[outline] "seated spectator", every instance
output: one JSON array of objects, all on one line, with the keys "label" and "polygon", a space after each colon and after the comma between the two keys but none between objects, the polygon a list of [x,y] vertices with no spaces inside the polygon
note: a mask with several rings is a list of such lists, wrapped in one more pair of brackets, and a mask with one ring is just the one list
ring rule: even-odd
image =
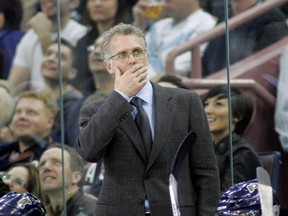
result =
[{"label": "seated spectator", "polygon": [[13,165],[17,163],[28,162],[34,161],[37,163],[42,153],[51,141],[50,134],[52,130],[54,123],[55,117],[57,110],[55,104],[51,101],[44,95],[40,93],[36,92],[24,92],[19,95],[19,99],[16,103],[15,112],[12,118],[10,126],[11,132],[15,137],[15,142],[3,144],[0,147],[0,170],[5,171]]},{"label": "seated spectator", "polygon": [[40,183],[38,170],[34,164],[30,163],[20,163],[14,165],[7,170],[7,172],[1,175],[3,182],[9,186],[10,190],[19,193],[27,192],[31,193],[43,201],[44,199],[40,186]]},{"label": "seated spectator", "polygon": [[79,111],[82,105],[87,103],[105,96],[109,93],[114,89],[114,77],[106,71],[104,67],[100,52],[100,48],[99,46],[102,40],[102,37],[98,37],[95,41],[93,45],[89,54],[88,59],[89,70],[91,71],[94,82],[98,89],[92,94],[86,98],[82,98],[74,102],[66,113],[65,116],[67,117],[65,121],[66,125],[69,135],[66,143],[71,146],[73,146],[80,132],[78,124],[75,124],[75,119],[79,120]]},{"label": "seated spectator", "polygon": [[[275,8],[247,22],[231,31],[229,35],[230,63],[232,64],[247,57],[252,54],[260,50],[259,47],[264,48],[265,46],[257,44],[263,41],[267,41],[267,43],[271,39],[271,31],[278,31],[282,36],[281,29],[279,32],[277,28],[279,27],[283,30],[283,26],[287,29],[288,27],[284,25],[280,26],[279,25],[275,25],[268,31],[263,32],[264,27],[272,23],[280,23],[285,24],[285,16],[279,9]],[[226,48],[226,40],[225,35],[220,35],[222,36],[217,37],[210,42],[203,56],[202,61],[202,70],[203,78],[218,71],[226,67],[226,52],[222,50]],[[257,5],[257,0],[232,0],[232,5],[234,16],[235,16]],[[271,40],[271,42],[266,44],[266,46],[272,43],[278,41],[281,37],[273,35],[276,40]]]},{"label": "seated spectator", "polygon": [[[253,103],[251,98],[235,88],[231,87],[231,117],[232,115],[231,123],[232,137],[233,159],[234,183],[250,180],[256,177],[256,168],[262,165],[261,164],[256,153],[242,135],[244,131],[249,123],[253,113]],[[221,190],[224,191],[232,185],[229,158],[230,153],[229,148],[228,106],[228,89],[227,85],[221,85],[209,90],[203,101],[212,137],[215,147],[215,152],[218,164],[221,187]]]},{"label": "seated spectator", "polygon": [[[71,139],[70,138],[75,136],[67,125],[66,122],[70,115],[69,111],[71,107],[77,101],[82,98],[81,93],[70,84],[69,85],[69,81],[76,76],[76,70],[72,67],[73,53],[73,48],[68,42],[63,39],[60,43],[61,51],[61,59],[62,77],[61,88],[59,82],[59,75],[58,46],[58,42],[53,42],[47,49],[44,54],[43,59],[41,63],[41,73],[44,79],[44,89],[42,92],[50,98],[60,107],[60,103],[59,88],[63,89],[62,90],[63,108],[64,126],[64,142],[71,146],[75,145],[74,144],[75,140]],[[56,141],[61,142],[61,135],[60,126],[58,127],[54,126],[57,128],[53,132],[53,140]],[[70,116],[73,118],[75,125],[75,120],[74,116]]]},{"label": "seated spectator", "polygon": [[113,76],[105,69],[101,55],[100,44],[101,43],[103,39],[102,37],[98,37],[95,41],[93,48],[88,57],[88,62],[89,68],[92,74],[94,83],[97,87],[97,91],[93,94],[88,97],[87,100],[91,100],[88,98],[92,97],[96,99],[98,99],[94,97],[95,94],[100,95],[106,95],[112,91],[113,91],[114,87],[114,76]]},{"label": "seated spectator", "polygon": [[[58,42],[56,41],[50,44],[44,54],[41,64],[41,74],[44,79],[44,84],[45,84],[43,92],[46,95],[56,102],[59,100],[59,75],[58,46]],[[66,41],[63,38],[60,42],[61,56],[62,81],[61,83],[62,93],[65,101],[65,96],[69,95],[69,96],[73,98],[77,98],[77,99],[81,97],[81,93],[69,84],[69,80],[75,77],[77,72],[72,66],[73,56],[73,47]]]},{"label": "seated spectator", "polygon": [[[43,78],[40,72],[40,65],[42,61],[43,55],[47,48],[57,37],[57,0],[52,0],[50,1],[40,1],[41,11],[36,14],[29,22],[30,28],[18,44],[15,56],[13,60],[13,64],[8,79],[11,85],[16,87],[16,88],[24,82],[31,81],[36,82],[43,82]],[[86,34],[87,28],[71,19],[70,18],[70,11],[77,7],[80,2],[77,0],[59,0],[61,21],[61,37],[69,42],[74,46],[81,37]]]},{"label": "seated spectator", "polygon": [[179,88],[188,89],[182,81],[181,78],[178,77],[174,75],[165,75],[161,77],[160,78],[160,79],[156,82],[160,85],[164,87]]},{"label": "seated spectator", "polygon": [[[97,87],[97,89],[94,93],[87,97],[84,101],[80,99],[79,101],[73,104],[70,110],[67,120],[67,126],[71,132],[72,130],[73,132],[69,139],[76,140],[80,132],[78,124],[75,124],[75,119],[79,120],[79,111],[81,106],[106,96],[110,92],[114,89],[114,77],[106,71],[103,64],[100,51],[100,44],[103,38],[99,37],[95,40],[94,45],[89,54],[88,58],[88,62],[89,68],[92,74],[94,82]],[[87,162],[85,165],[85,172],[83,178],[84,181],[83,186],[83,192],[94,195],[96,197],[98,197],[102,184],[104,177],[104,166],[102,160],[96,163],[91,163]]]},{"label": "seated spectator", "polygon": [[[200,6],[199,0],[180,0],[176,1],[164,1],[164,8],[165,12],[169,17],[156,22],[150,27],[146,37],[147,39],[149,59],[149,64],[151,64],[151,68],[149,68],[149,76],[157,75],[157,74],[165,72],[166,60],[167,55],[172,49],[186,41],[212,29],[216,25],[216,20],[211,15],[204,11]],[[191,69],[191,52],[187,52],[177,57],[175,61],[175,69],[182,75],[189,76]],[[201,52],[204,52],[207,45],[207,44],[201,45]],[[134,16],[140,16],[144,13],[137,12],[139,13]],[[135,17],[136,20],[140,18]],[[139,0],[144,1],[146,0]]]},{"label": "seated spectator", "polygon": [[280,142],[283,148],[287,153],[288,151],[288,96],[287,92],[288,76],[288,45],[282,54],[280,60],[280,69],[277,88],[277,94],[275,110],[274,119],[275,117],[275,129],[279,136]]},{"label": "seated spectator", "polygon": [[87,0],[86,11],[84,14],[84,18],[83,22],[90,27],[89,32],[83,37],[79,41],[76,47],[75,51],[75,67],[79,72],[76,76],[72,83],[75,86],[82,91],[85,97],[95,92],[95,89],[99,87],[95,85],[91,72],[89,68],[87,59],[89,54],[89,49],[94,43],[97,38],[104,32],[108,30],[113,26],[121,22],[126,23],[132,23],[132,9],[130,1],[122,0],[99,1]]},{"label": "seated spectator", "polygon": [[2,58],[1,66],[0,71],[0,79],[7,79],[9,74],[11,65],[16,51],[16,47],[24,34],[24,32],[20,30],[21,23],[23,14],[22,5],[20,0],[0,0],[0,54]]},{"label": "seated spectator", "polygon": [[63,211],[63,207],[62,172],[62,165],[64,166],[65,186],[66,205],[67,215],[72,216],[83,215],[92,216],[95,211],[96,203],[96,199],[92,199],[92,198],[85,195],[81,192],[81,187],[84,168],[83,161],[75,150],[69,146],[65,145],[63,155],[64,164],[62,164],[62,151],[60,144],[51,144],[48,148],[43,154],[40,159],[39,168],[39,172],[42,191],[47,195],[48,199],[45,205],[48,215],[58,216],[62,215]]}]

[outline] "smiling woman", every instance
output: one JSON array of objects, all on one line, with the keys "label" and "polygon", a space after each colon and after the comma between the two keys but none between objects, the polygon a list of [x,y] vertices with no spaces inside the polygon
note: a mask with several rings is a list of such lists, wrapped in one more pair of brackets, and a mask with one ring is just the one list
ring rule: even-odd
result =
[{"label": "smiling woman", "polygon": [[9,186],[10,190],[18,193],[29,192],[31,193],[37,197],[41,200],[43,200],[43,196],[40,188],[40,184],[38,170],[32,163],[19,163],[9,168],[7,172],[2,174],[1,178],[5,184]]},{"label": "smiling woman", "polygon": [[[242,136],[243,133],[250,121],[253,113],[253,102],[251,98],[236,88],[231,87],[231,120],[232,140],[234,172],[234,183],[250,180],[256,178],[256,168],[262,165],[261,164],[256,153],[247,141]],[[230,171],[229,157],[230,153],[229,148],[229,132],[228,103],[228,89],[227,85],[221,85],[209,90],[203,101],[208,122],[213,141],[215,145],[215,151],[218,164],[221,186],[221,190],[223,191],[232,185],[231,170]]]}]

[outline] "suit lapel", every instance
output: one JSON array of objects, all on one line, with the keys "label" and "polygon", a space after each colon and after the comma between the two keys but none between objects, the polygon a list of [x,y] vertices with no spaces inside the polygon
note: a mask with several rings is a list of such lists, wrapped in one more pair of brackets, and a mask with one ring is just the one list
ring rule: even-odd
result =
[{"label": "suit lapel", "polygon": [[171,100],[172,96],[167,94],[167,92],[162,87],[153,84],[154,92],[155,123],[154,140],[151,153],[148,164],[147,168],[148,170],[156,159],[158,155],[161,151],[164,145],[168,133],[169,133],[175,111],[175,105]]},{"label": "suit lapel", "polygon": [[120,127],[121,127],[123,132],[125,133],[137,150],[145,162],[147,163],[147,158],[144,146],[140,133],[132,116],[131,114],[127,119],[128,120],[124,121],[123,122]]}]

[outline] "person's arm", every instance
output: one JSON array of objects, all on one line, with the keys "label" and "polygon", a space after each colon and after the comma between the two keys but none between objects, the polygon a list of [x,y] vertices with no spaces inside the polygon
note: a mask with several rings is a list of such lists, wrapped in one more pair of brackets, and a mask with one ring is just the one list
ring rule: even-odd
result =
[{"label": "person's arm", "polygon": [[77,151],[83,158],[89,162],[96,162],[101,159],[106,149],[120,125],[124,121],[128,118],[132,118],[131,111],[132,113],[133,108],[124,97],[122,97],[118,92],[114,91],[104,100],[98,101],[87,105],[80,109],[80,125],[81,129],[75,145]]},{"label": "person's arm", "polygon": [[19,86],[23,83],[29,81],[30,81],[32,68],[31,67],[31,59],[33,55],[33,51],[32,47],[36,48],[36,42],[34,41],[37,41],[35,33],[31,30],[28,30],[22,38],[18,44],[17,47],[13,60],[13,63],[11,67],[9,75],[7,80],[13,89],[11,90],[17,91],[17,88],[19,91]]},{"label": "person's arm", "polygon": [[52,23],[45,14],[46,13],[40,12],[39,11],[36,15],[31,18],[28,24],[35,32],[38,36],[40,43],[41,43],[42,51],[45,52],[48,47],[51,43],[52,42],[51,35],[52,27]]},{"label": "person's arm", "polygon": [[196,141],[192,151],[189,155],[190,164],[191,168],[191,178],[194,183],[197,199],[197,216],[211,216],[215,214],[217,204],[218,204],[220,196],[220,184],[218,167],[215,154],[210,131],[209,129],[207,120],[202,103],[199,97],[194,93],[194,97],[192,97],[190,110],[191,110],[190,116],[191,116],[190,120],[191,130],[196,133]]},{"label": "person's arm", "polygon": [[23,83],[29,80],[30,80],[30,69],[26,67],[23,66],[13,65],[11,69],[9,74],[8,81],[11,86],[13,86],[13,89],[11,90],[16,90],[17,93],[17,88]]}]

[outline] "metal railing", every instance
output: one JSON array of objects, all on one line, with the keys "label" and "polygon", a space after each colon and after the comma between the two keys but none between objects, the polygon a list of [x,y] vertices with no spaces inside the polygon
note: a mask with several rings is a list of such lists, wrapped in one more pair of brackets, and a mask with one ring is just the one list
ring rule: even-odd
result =
[{"label": "metal railing", "polygon": [[[190,78],[201,78],[202,76],[201,58],[200,51],[200,45],[211,40],[212,39],[225,33],[225,22],[222,22],[209,31],[206,32],[200,35],[195,38],[189,40],[171,50],[168,54],[166,60],[166,74],[172,74],[176,73],[175,69],[174,64],[176,57],[188,51],[193,52],[192,59],[191,58],[192,64],[191,73]],[[231,18],[228,25],[230,31],[234,29],[264,13],[272,9],[273,8],[278,7],[287,2],[288,0],[275,0],[271,1],[267,1],[248,10],[238,15]]]}]

